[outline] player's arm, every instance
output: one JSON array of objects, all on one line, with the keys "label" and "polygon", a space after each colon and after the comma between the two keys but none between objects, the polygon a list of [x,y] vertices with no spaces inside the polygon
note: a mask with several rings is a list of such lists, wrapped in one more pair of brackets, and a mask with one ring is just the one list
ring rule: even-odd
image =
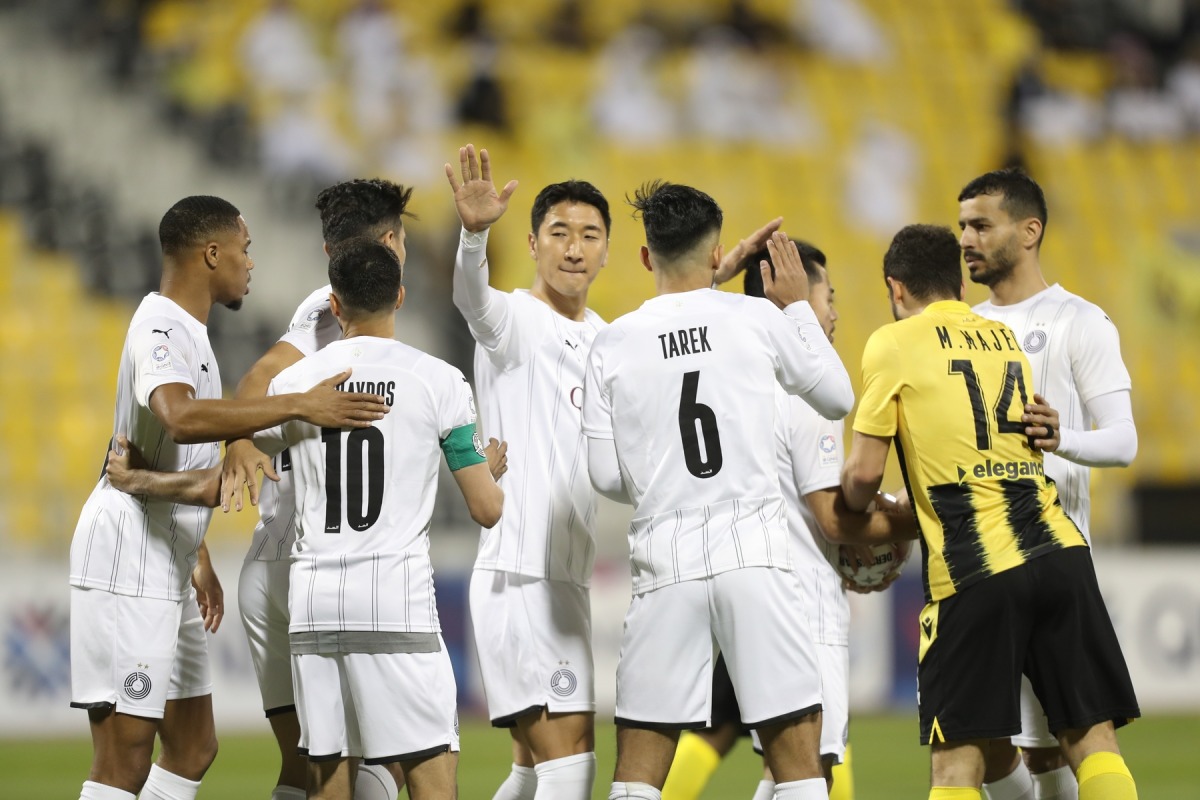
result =
[{"label": "player's arm", "polygon": [[[220,505],[227,511],[232,503],[238,511],[242,510],[243,489],[249,489],[251,505],[257,505],[259,492],[257,476],[260,469],[267,478],[278,481],[279,477],[274,468],[271,458],[257,448],[249,438],[236,438],[227,442],[225,459],[222,466],[220,481]],[[302,359],[304,355],[297,347],[287,341],[277,341],[244,375],[236,390],[235,399],[244,400],[265,397],[271,381],[283,370]]]},{"label": "player's arm", "polygon": [[1091,398],[1085,405],[1089,416],[1093,419],[1095,426],[1092,430],[1073,430],[1060,427],[1058,414],[1041,395],[1035,393],[1032,403],[1026,405],[1022,421],[1027,424],[1026,433],[1036,438],[1035,445],[1046,452],[1053,452],[1072,462],[1091,467],[1128,467],[1136,455],[1138,446],[1137,432],[1133,417],[1130,391],[1119,390]]},{"label": "player's arm", "polygon": [[775,274],[766,262],[760,264],[766,296],[782,309],[788,319],[781,320],[768,318],[767,328],[778,357],[777,378],[785,390],[801,397],[827,419],[842,419],[853,409],[854,395],[849,376],[841,360],[825,335],[807,300],[809,285],[797,247],[782,232],[775,232],[767,243]]},{"label": "player's arm", "polygon": [[748,256],[762,249],[767,243],[775,232],[779,230],[783,222],[783,217],[777,217],[738,242],[735,246],[724,253],[713,276],[713,286],[718,286],[732,279],[747,266],[745,262]]},{"label": "player's arm", "polygon": [[460,168],[458,175],[449,163],[445,167],[462,228],[453,277],[452,300],[468,323],[476,339],[488,349],[496,349],[508,321],[510,312],[504,294],[490,288],[486,252],[488,229],[505,213],[509,200],[517,185],[517,181],[511,181],[498,193],[492,180],[490,158],[486,150],[481,150],[477,158],[473,144],[459,149]]},{"label": "player's arm", "polygon": [[196,592],[197,603],[204,622],[204,631],[216,633],[223,618],[223,589],[211,562],[206,542],[202,541],[197,553],[197,562],[192,575],[192,584]]},{"label": "player's arm", "polygon": [[174,472],[162,472],[151,470],[136,447],[130,443],[124,435],[119,435],[114,446],[109,451],[105,466],[106,476],[113,487],[128,494],[149,496],[179,504],[211,507],[215,507],[219,502],[220,467]]},{"label": "player's arm", "polygon": [[149,407],[174,441],[179,444],[205,443],[249,436],[257,431],[294,420],[303,420],[319,427],[346,428],[362,428],[383,417],[389,410],[383,398],[372,394],[342,392],[335,388],[350,377],[352,370],[346,370],[317,384],[307,392],[252,399],[197,399],[193,387],[183,383],[167,383],[159,386],[150,394]]},{"label": "player's arm", "polygon": [[911,514],[900,514],[881,511],[853,511],[847,504],[840,487],[831,487],[814,491],[804,495],[804,500],[817,522],[819,530],[814,533],[835,544],[866,545],[913,540],[919,538],[919,531]]},{"label": "player's arm", "polygon": [[503,506],[503,490],[496,484],[486,460],[453,471],[452,473],[466,502],[471,518],[484,528],[491,528],[499,522]]},{"label": "player's arm", "polygon": [[843,468],[841,485],[843,502],[848,511],[864,512],[875,496],[881,484],[891,443],[889,438],[865,434],[856,430],[853,437],[852,448]]},{"label": "player's arm", "polygon": [[614,501],[626,504],[633,504],[624,485],[617,456],[614,439],[608,438],[597,438],[588,436],[588,464],[590,480],[598,493]]}]

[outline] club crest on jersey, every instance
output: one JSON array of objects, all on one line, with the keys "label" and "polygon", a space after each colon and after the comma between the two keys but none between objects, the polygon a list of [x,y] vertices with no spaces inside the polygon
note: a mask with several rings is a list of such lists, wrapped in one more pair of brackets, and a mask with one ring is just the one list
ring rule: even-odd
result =
[{"label": "club crest on jersey", "polygon": [[561,697],[566,697],[574,693],[577,687],[578,682],[576,676],[568,669],[558,669],[551,677],[550,686],[551,690],[557,695]]},{"label": "club crest on jersey", "polygon": [[151,357],[156,371],[162,371],[172,367],[172,361],[169,347],[166,343],[156,345],[151,352]]},{"label": "club crest on jersey", "polygon": [[1048,337],[1044,331],[1037,329],[1028,333],[1023,342],[1023,349],[1028,353],[1036,353],[1042,350],[1048,341]]},{"label": "club crest on jersey", "polygon": [[818,443],[820,454],[820,464],[823,466],[828,466],[835,463],[837,459],[836,450],[836,442],[835,437],[831,434],[823,434]]},{"label": "club crest on jersey", "polygon": [[143,700],[151,693],[151,681],[148,675],[140,671],[133,671],[124,679],[124,690],[128,697],[134,700]]},{"label": "club crest on jersey", "polygon": [[478,430],[476,430],[472,435],[472,442],[475,450],[480,457],[486,458],[485,450]]}]

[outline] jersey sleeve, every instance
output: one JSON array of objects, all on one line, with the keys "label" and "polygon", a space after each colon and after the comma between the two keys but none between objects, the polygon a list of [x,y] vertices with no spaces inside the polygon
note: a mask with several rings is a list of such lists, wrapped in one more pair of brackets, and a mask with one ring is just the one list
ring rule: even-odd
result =
[{"label": "jersey sleeve", "polygon": [[611,400],[605,377],[606,330],[600,333],[594,341],[585,367],[584,392],[582,407],[582,428],[584,435],[593,438],[614,439]]},{"label": "jersey sleeve", "polygon": [[807,301],[790,304],[783,315],[771,309],[763,312],[773,352],[777,354],[776,373],[778,381],[789,394],[799,395],[823,416],[832,419],[843,419],[853,407],[854,397],[848,373],[820,326]]},{"label": "jersey sleeve", "polygon": [[454,471],[487,461],[486,455],[479,431],[475,404],[470,385],[460,371],[448,366],[438,384],[436,402],[440,444],[449,469]]},{"label": "jersey sleeve", "polygon": [[[265,454],[273,458],[294,443],[288,439],[290,423],[282,423],[273,427],[256,432],[253,436],[254,445]],[[266,396],[270,396],[285,393],[289,390],[281,388],[279,375],[269,383]]]},{"label": "jersey sleeve", "polygon": [[1072,326],[1069,352],[1073,377],[1081,402],[1085,404],[1096,397],[1113,392],[1131,390],[1131,378],[1121,356],[1119,336],[1116,326],[1098,307],[1090,306],[1077,316]]},{"label": "jersey sleeve", "polygon": [[280,337],[279,341],[291,344],[305,356],[310,356],[341,337],[341,329],[336,317],[331,311],[328,290],[319,290],[309,296],[297,309],[285,333]]},{"label": "jersey sleeve", "polygon": [[[192,376],[191,363],[198,358],[187,337],[183,335],[178,324],[166,318],[145,320],[130,331],[127,345],[134,368],[134,398],[140,406],[149,408],[149,399],[154,390],[163,385],[177,383],[186,385],[195,390],[195,382]],[[165,331],[172,330],[180,331],[173,341]]]},{"label": "jersey sleeve", "polygon": [[486,257],[486,235],[471,234],[464,230],[460,237],[453,278],[452,299],[467,323],[473,337],[495,365],[504,370],[524,362],[526,355],[527,336],[523,336],[525,323],[514,314],[512,295],[499,291],[489,285],[489,272]]},{"label": "jersey sleeve", "polygon": [[840,486],[843,457],[843,427],[841,422],[827,420],[798,407],[800,399],[788,397],[789,403],[792,407],[787,428],[787,443],[791,458],[794,482],[802,496],[818,490]]},{"label": "jersey sleeve", "polygon": [[892,333],[885,327],[877,331],[870,337],[864,350],[862,361],[863,388],[853,430],[868,435],[883,437],[894,436],[897,432],[899,409],[899,394],[903,384],[899,368],[900,352]]}]

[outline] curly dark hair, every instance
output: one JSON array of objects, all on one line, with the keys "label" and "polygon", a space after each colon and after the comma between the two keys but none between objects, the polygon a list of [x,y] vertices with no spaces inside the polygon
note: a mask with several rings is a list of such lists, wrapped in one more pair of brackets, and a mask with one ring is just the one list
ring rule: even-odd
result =
[{"label": "curly dark hair", "polygon": [[218,232],[237,232],[240,211],[226,200],[213,196],[189,196],[178,201],[162,217],[159,228],[159,236],[162,252],[166,255],[176,255],[187,249],[201,246]]},{"label": "curly dark hair", "polygon": [[315,205],[320,215],[324,240],[331,248],[350,238],[360,236],[377,239],[390,231],[400,231],[403,216],[416,217],[406,210],[414,189],[383,179],[376,178],[345,181],[326,188],[318,194]]},{"label": "curly dark hair", "polygon": [[648,249],[657,256],[667,261],[672,261],[689,252],[707,235],[720,232],[723,221],[723,212],[714,199],[700,190],[684,185],[657,180],[644,184],[636,190],[632,199],[627,196],[626,201],[634,210],[635,219],[640,217],[644,225]]}]

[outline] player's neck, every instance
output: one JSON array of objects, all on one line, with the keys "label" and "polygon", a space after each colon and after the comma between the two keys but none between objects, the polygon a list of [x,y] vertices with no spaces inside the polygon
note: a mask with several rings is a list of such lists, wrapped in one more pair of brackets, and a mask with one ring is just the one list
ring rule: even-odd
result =
[{"label": "player's neck", "polygon": [[207,281],[201,282],[194,280],[189,280],[188,271],[164,264],[159,290],[160,295],[174,302],[203,325],[206,325],[214,300],[210,291]]},{"label": "player's neck", "polygon": [[587,308],[587,294],[572,296],[565,295],[557,292],[545,282],[536,279],[530,290],[531,295],[548,305],[558,314],[574,321],[584,321]]},{"label": "player's neck", "polygon": [[688,292],[700,289],[712,288],[713,280],[712,271],[703,271],[689,270],[677,273],[663,270],[655,270],[654,274],[657,295]]},{"label": "player's neck", "polygon": [[1048,288],[1048,284],[1041,273],[1039,264],[1035,261],[1029,264],[1018,266],[1010,275],[989,288],[990,301],[997,306],[1007,306],[1022,302]]},{"label": "player's neck", "polygon": [[377,317],[347,321],[343,327],[343,340],[357,337],[371,337],[389,339],[395,339],[395,314],[390,314],[385,317]]}]

